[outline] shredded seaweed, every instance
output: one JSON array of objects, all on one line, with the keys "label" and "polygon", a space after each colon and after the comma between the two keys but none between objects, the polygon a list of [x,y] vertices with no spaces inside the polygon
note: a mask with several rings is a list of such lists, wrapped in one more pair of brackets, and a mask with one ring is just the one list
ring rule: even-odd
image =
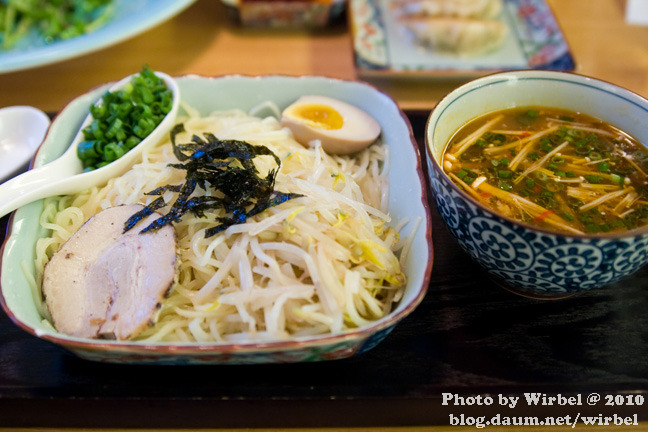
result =
[{"label": "shredded seaweed", "polygon": [[[223,209],[227,215],[217,218],[219,224],[206,230],[205,237],[210,237],[236,224],[244,223],[248,218],[258,214],[267,209],[302,195],[293,193],[285,193],[274,190],[275,180],[281,164],[280,159],[267,147],[260,145],[252,145],[244,141],[234,140],[222,140],[210,133],[204,133],[202,137],[194,134],[190,143],[176,144],[177,135],[185,131],[184,124],[177,124],[170,133],[174,154],[181,163],[168,164],[169,166],[186,171],[185,182],[179,185],[165,185],[145,194],[160,197],[132,216],[125,223],[124,232],[130,230],[143,219],[169,204],[160,196],[169,191],[177,193],[175,200],[166,214],[156,219],[141,231],[141,233],[156,230],[171,223],[179,221],[185,213],[191,212],[198,217],[203,217],[208,210]],[[260,176],[252,159],[260,156],[269,156],[273,158],[277,166],[264,177]],[[197,187],[207,191],[212,190],[212,195],[192,196]]]}]

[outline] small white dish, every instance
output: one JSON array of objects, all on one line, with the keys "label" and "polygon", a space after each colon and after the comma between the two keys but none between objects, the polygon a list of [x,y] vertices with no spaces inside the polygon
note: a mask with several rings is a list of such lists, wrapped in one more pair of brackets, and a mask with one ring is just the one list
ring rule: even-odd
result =
[{"label": "small white dish", "polygon": [[26,168],[44,138],[50,123],[49,117],[41,111],[33,107],[27,106],[12,106],[0,109],[0,183],[4,182],[22,169]]}]

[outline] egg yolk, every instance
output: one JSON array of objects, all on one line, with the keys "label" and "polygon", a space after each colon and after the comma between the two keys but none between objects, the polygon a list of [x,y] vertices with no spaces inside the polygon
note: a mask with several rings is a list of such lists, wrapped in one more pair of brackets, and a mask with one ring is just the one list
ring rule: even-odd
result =
[{"label": "egg yolk", "polygon": [[307,104],[296,106],[292,114],[296,117],[301,118],[309,122],[314,127],[322,129],[339,129],[343,127],[344,120],[341,114],[330,106],[321,104]]}]

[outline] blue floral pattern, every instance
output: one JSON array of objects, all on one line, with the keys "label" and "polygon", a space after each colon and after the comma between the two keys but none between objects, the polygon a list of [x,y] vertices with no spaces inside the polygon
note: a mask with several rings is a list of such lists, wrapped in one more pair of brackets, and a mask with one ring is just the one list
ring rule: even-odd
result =
[{"label": "blue floral pattern", "polygon": [[624,274],[629,274],[635,271],[645,263],[648,261],[648,235],[634,245],[629,244],[625,244],[623,250],[619,253],[614,262],[613,267],[616,272]]},{"label": "blue floral pattern", "polygon": [[446,199],[446,197],[442,195],[439,195],[441,200],[444,201],[440,207],[440,211],[443,212],[442,217],[450,227],[455,228],[455,229],[459,227],[461,217],[460,216],[459,210],[454,203],[453,199]]},{"label": "blue floral pattern", "polygon": [[467,228],[471,238],[480,252],[480,261],[485,262],[496,268],[514,270],[520,271],[530,267],[533,262],[533,252],[530,246],[526,240],[505,225],[489,218],[479,217],[474,217],[469,222]]},{"label": "blue floral pattern", "polygon": [[602,263],[603,253],[599,248],[591,245],[573,244],[566,244],[547,248],[537,257],[537,268],[539,273],[547,278],[555,277],[569,279],[580,278],[590,274],[598,269]]}]

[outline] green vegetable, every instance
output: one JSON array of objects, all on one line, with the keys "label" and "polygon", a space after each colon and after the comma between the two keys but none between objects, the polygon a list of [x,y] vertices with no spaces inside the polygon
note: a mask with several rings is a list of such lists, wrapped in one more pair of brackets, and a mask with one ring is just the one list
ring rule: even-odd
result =
[{"label": "green vegetable", "polygon": [[584,176],[587,181],[592,184],[596,184],[600,183],[603,179],[601,176],[595,175],[587,174]]},{"label": "green vegetable", "polygon": [[586,231],[590,233],[598,232],[599,228],[596,224],[590,223],[588,224],[586,224],[585,227]]},{"label": "green vegetable", "polygon": [[601,172],[606,173],[610,172],[610,164],[606,162],[602,162],[598,163],[598,170]]},{"label": "green vegetable", "polygon": [[601,160],[602,159],[602,155],[598,152],[594,151],[591,151],[588,156],[589,157],[591,161]]},{"label": "green vegetable", "polygon": [[623,177],[616,174],[610,174],[611,180],[613,184],[615,184],[619,185],[623,184],[624,179]]},{"label": "green vegetable", "polygon": [[114,7],[113,0],[1,0],[0,5],[0,48],[6,50],[11,48],[31,31],[38,32],[44,39],[48,43],[55,41],[68,39],[94,31],[105,24],[112,16]]},{"label": "green vegetable", "polygon": [[541,171],[534,171],[534,173],[533,173],[537,180],[543,182],[547,181],[548,178],[547,174]]},{"label": "green vegetable", "polygon": [[529,110],[516,116],[516,119],[517,123],[523,126],[527,126],[530,125],[535,122],[538,117],[539,113],[537,110]]},{"label": "green vegetable", "polygon": [[123,90],[105,93],[99,105],[90,106],[90,110],[93,120],[90,125],[83,129],[84,141],[80,143],[77,149],[77,155],[82,162],[85,171],[93,170],[121,157],[152,132],[171,109],[173,102],[173,96],[171,90],[167,88],[163,80],[155,75],[146,65],[138,75],[134,76],[129,84]]},{"label": "green vegetable", "polygon": [[551,162],[557,165],[559,165],[565,163],[565,161],[564,157],[560,156],[554,156],[551,158]]}]

